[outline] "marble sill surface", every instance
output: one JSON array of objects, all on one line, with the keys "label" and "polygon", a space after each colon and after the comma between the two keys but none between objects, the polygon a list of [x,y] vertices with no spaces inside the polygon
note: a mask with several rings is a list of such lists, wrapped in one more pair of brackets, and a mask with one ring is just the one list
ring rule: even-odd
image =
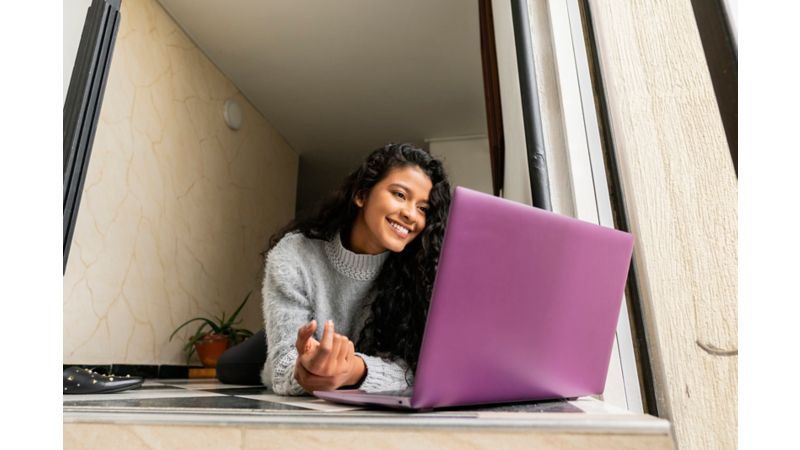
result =
[{"label": "marble sill surface", "polygon": [[273,394],[264,387],[222,385],[215,381],[175,380],[147,381],[142,389],[106,395],[64,396],[63,420],[65,424],[168,425],[192,425],[250,427],[305,427],[312,426],[330,428],[432,429],[465,428],[493,430],[516,429],[586,433],[620,433],[642,435],[669,435],[672,427],[668,421],[644,414],[636,414],[610,405],[589,396],[570,401],[529,403],[481,407],[470,407],[422,412],[375,410],[329,403],[310,397],[284,397]]}]

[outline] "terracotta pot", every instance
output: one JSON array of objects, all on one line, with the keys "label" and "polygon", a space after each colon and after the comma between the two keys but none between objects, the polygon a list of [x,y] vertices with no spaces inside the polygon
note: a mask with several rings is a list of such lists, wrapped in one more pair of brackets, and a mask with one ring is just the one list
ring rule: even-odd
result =
[{"label": "terracotta pot", "polygon": [[201,340],[195,343],[195,348],[202,364],[206,367],[216,367],[218,359],[229,346],[230,342],[227,336],[212,334],[207,335]]}]

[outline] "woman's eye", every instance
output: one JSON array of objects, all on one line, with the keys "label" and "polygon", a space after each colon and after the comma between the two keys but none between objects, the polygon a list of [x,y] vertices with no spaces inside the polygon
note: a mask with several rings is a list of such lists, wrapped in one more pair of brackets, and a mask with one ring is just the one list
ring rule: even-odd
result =
[{"label": "woman's eye", "polygon": [[403,193],[399,192],[395,192],[395,195],[400,198],[404,199],[405,197]]},{"label": "woman's eye", "polygon": [[428,208],[426,207],[421,207],[419,208],[423,214],[427,214],[428,212]]}]

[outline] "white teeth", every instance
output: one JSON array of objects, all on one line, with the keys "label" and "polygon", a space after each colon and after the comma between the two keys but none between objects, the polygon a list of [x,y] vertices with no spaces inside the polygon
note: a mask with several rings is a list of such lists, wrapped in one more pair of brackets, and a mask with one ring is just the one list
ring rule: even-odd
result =
[{"label": "white teeth", "polygon": [[390,225],[401,233],[404,234],[408,234],[409,232],[409,230],[395,223],[390,221]]}]

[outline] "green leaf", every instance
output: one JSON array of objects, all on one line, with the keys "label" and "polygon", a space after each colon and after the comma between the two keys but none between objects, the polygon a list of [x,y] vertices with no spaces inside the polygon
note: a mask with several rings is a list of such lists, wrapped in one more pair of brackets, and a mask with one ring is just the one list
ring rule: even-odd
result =
[{"label": "green leaf", "polygon": [[[194,344],[201,340],[208,334],[218,334],[227,336],[234,345],[249,337],[253,336],[253,332],[249,330],[235,327],[237,325],[242,322],[242,319],[235,320],[252,294],[251,290],[232,315],[226,318],[226,313],[222,312],[222,317],[217,316],[213,316],[214,320],[204,317],[197,317],[189,320],[180,325],[170,336],[170,342],[180,330],[187,325],[193,322],[200,321],[200,325],[192,335],[188,337],[185,345],[183,349],[187,354],[187,365],[195,349]],[[206,331],[207,326],[211,331]]]},{"label": "green leaf", "polygon": [[173,337],[177,334],[177,332],[190,323],[197,321],[203,321],[213,327],[216,325],[213,322],[206,318],[200,317],[196,317],[185,322],[176,328],[170,336],[169,340],[171,341]]},{"label": "green leaf", "polygon": [[243,301],[231,316],[230,315],[229,322],[232,324],[234,320],[238,315],[248,300],[252,292],[251,290],[246,296]]}]

